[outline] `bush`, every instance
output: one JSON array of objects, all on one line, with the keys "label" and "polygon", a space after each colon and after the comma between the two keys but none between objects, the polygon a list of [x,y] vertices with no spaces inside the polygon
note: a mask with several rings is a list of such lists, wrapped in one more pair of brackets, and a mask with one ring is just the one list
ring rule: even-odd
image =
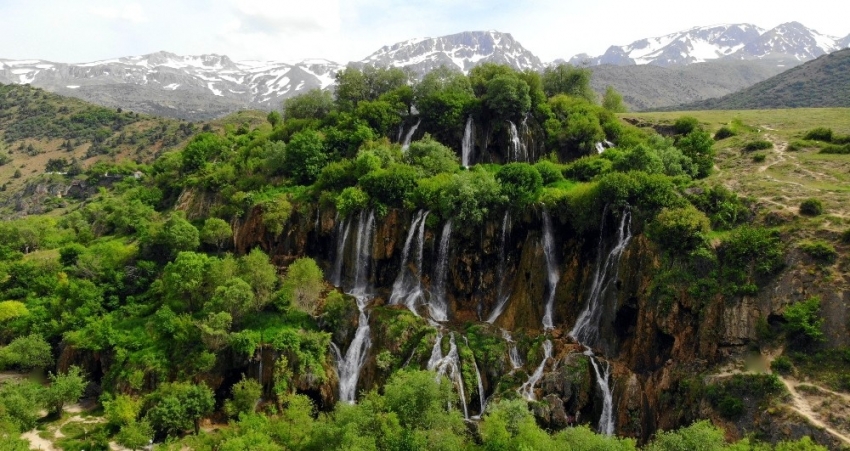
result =
[{"label": "bush", "polygon": [[535,164],[534,168],[541,176],[543,185],[546,186],[551,184],[555,184],[564,180],[564,176],[558,165],[546,160],[542,160]]},{"label": "bush", "polygon": [[694,117],[688,116],[682,116],[676,120],[673,126],[676,133],[682,135],[686,135],[700,128],[698,119]]},{"label": "bush", "polygon": [[710,134],[700,129],[695,129],[682,138],[676,143],[676,147],[680,149],[684,155],[690,158],[697,166],[697,171],[696,178],[703,178],[708,176],[713,169],[715,152],[713,146],[714,142]]},{"label": "bush", "polygon": [[325,148],[323,136],[317,132],[312,130],[304,130],[293,135],[289,143],[287,144],[284,162],[284,172],[297,183],[303,185],[309,185],[316,181],[327,161],[327,153]]},{"label": "bush", "polygon": [[771,370],[779,373],[785,375],[791,373],[793,369],[793,365],[790,358],[783,356],[778,356],[771,364]]},{"label": "bush", "polygon": [[824,334],[821,329],[823,325],[824,321],[819,314],[821,301],[819,297],[812,297],[804,301],[789,305],[785,310],[783,316],[786,322],[784,326],[786,332],[790,337],[800,339],[804,342],[821,342],[825,340]]},{"label": "bush", "polygon": [[681,208],[663,209],[659,215],[649,225],[647,232],[650,238],[667,250],[683,254],[698,247],[705,242],[705,235],[709,230],[709,221],[706,215],[691,205]]},{"label": "bush", "polygon": [[836,259],[838,255],[834,247],[830,244],[821,240],[816,240],[814,241],[809,241],[800,243],[799,248],[806,253],[819,262],[824,263],[833,263]]},{"label": "bush", "polygon": [[804,135],[804,139],[809,140],[814,140],[827,142],[831,142],[833,138],[833,133],[832,129],[824,127],[820,127],[810,130]]},{"label": "bush", "polygon": [[748,143],[744,145],[744,150],[750,152],[759,150],[763,150],[772,149],[774,146],[772,142],[765,140],[756,140]]},{"label": "bush", "polygon": [[376,200],[388,206],[398,207],[402,207],[404,202],[417,186],[417,180],[419,177],[418,171],[411,166],[399,164],[395,164],[386,169],[380,169],[372,171],[361,178],[360,182],[363,189],[373,200]]},{"label": "bush", "polygon": [[318,308],[319,297],[324,287],[324,277],[321,269],[312,258],[304,257],[296,260],[288,267],[281,290],[290,303],[300,310],[311,315],[315,315]]},{"label": "bush", "polygon": [[421,168],[426,176],[431,176],[440,173],[449,172],[453,172],[458,168],[459,164],[457,156],[453,150],[426,135],[422,140],[411,143],[409,148],[404,157],[405,162],[412,166]]},{"label": "bush", "polygon": [[612,170],[613,164],[610,160],[596,156],[586,156],[574,161],[566,166],[564,170],[564,174],[567,178],[578,181],[590,181],[599,176],[607,173]]},{"label": "bush", "polygon": [[232,418],[237,418],[242,414],[250,414],[254,412],[256,405],[262,394],[262,387],[258,382],[253,379],[246,379],[243,375],[243,379],[236,383],[231,390],[232,398],[225,401],[224,408],[225,412]]},{"label": "bush", "polygon": [[41,335],[35,334],[16,338],[8,345],[0,350],[0,366],[5,368],[16,367],[23,370],[27,370],[35,368],[46,368],[54,363],[51,348]]},{"label": "bush", "polygon": [[844,145],[827,145],[822,148],[819,153],[826,154],[834,154],[843,155],[850,154],[850,144],[846,144]]},{"label": "bush", "polygon": [[714,139],[718,141],[737,135],[731,128],[727,126],[723,126],[715,132]]},{"label": "bush", "polygon": [[536,201],[542,190],[542,178],[539,172],[533,167],[527,163],[510,163],[500,167],[495,177],[499,181],[501,193],[506,196],[511,205],[517,209],[521,209]]},{"label": "bush", "polygon": [[369,196],[358,187],[347,187],[336,197],[335,204],[337,211],[344,217],[356,211],[364,209],[368,206]]},{"label": "bush", "polygon": [[817,216],[823,214],[824,210],[823,203],[818,199],[814,198],[810,198],[802,201],[800,205],[799,210],[800,214],[808,216]]},{"label": "bush", "polygon": [[752,161],[758,163],[764,162],[766,159],[766,155],[763,153],[757,153],[752,156]]}]

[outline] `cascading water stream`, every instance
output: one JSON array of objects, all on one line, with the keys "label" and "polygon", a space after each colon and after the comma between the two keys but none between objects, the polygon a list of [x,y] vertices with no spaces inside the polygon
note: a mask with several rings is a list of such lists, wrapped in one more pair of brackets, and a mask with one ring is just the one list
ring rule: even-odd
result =
[{"label": "cascading water stream", "polygon": [[[528,125],[528,119],[531,114],[529,112],[523,119],[520,125],[519,132],[520,139],[522,143],[523,154],[524,156],[524,161],[529,162],[529,163],[533,161],[532,155],[529,154],[529,149],[530,147],[528,141],[531,134]],[[532,151],[534,144],[532,140],[531,145]]]},{"label": "cascading water stream", "polygon": [[[354,283],[352,289],[347,292],[355,298],[359,312],[358,327],[355,335],[344,356],[333,342],[332,347],[336,357],[339,382],[339,399],[344,402],[354,403],[356,398],[356,389],[359,375],[371,345],[369,321],[366,308],[371,298],[369,286],[369,270],[372,254],[375,219],[374,212],[360,212],[356,231],[355,254]],[[341,247],[344,252],[344,237],[342,243]],[[345,230],[349,230],[350,222]]]},{"label": "cascading water stream", "polygon": [[[425,224],[429,212],[421,210],[414,215],[402,252],[399,272],[393,285],[393,290],[389,300],[390,305],[403,304],[418,317],[417,307],[423,299],[424,295],[421,284]],[[410,267],[411,249],[415,241],[413,268]]]},{"label": "cascading water stream", "polygon": [[470,115],[467,120],[462,143],[462,165],[468,168],[472,163],[471,159],[474,146],[474,126],[473,117]]},{"label": "cascading water stream", "polygon": [[[605,294],[612,281],[616,279],[620,260],[625,250],[632,238],[631,229],[631,214],[629,210],[625,210],[622,215],[619,226],[616,244],[603,260],[604,217],[607,213],[607,206],[603,213],[603,220],[600,229],[600,240],[598,245],[597,260],[587,304],[569,335],[588,348],[598,344],[600,339],[599,329],[604,307]],[[603,408],[599,423],[599,432],[610,436],[614,431],[613,404],[613,389],[609,383],[611,369],[610,364],[606,363],[604,371],[600,370],[600,362],[589,348],[585,353],[590,359],[595,372],[598,386],[603,396]]]},{"label": "cascading water stream", "polygon": [[342,271],[344,259],[345,248],[349,232],[350,223],[349,218],[345,218],[342,222],[339,221],[339,217],[338,213],[336,218],[337,228],[337,244],[333,274],[332,272],[331,283],[335,286],[340,287],[342,284]]},{"label": "cascading water stream", "polygon": [[534,388],[541,378],[547,362],[553,355],[553,347],[551,341],[547,339],[543,344],[544,353],[544,357],[540,364],[525,383],[520,387],[518,391],[526,400],[531,401],[537,400],[534,393]]},{"label": "cascading water stream", "polygon": [[554,241],[551,219],[547,211],[543,209],[543,247],[547,270],[547,296],[543,320],[543,325],[545,330],[550,330],[554,328],[553,317],[554,300],[558,283],[560,276],[555,254]]},{"label": "cascading water stream", "polygon": [[437,375],[437,382],[445,375],[457,388],[465,419],[469,419],[467,403],[465,396],[463,380],[459,365],[460,361],[454,334],[450,333],[450,348],[447,354],[443,357],[441,344],[443,336],[442,332],[438,330],[437,340],[432,350],[432,354],[428,363],[428,370],[435,371]]},{"label": "cascading water stream", "polygon": [[412,139],[414,135],[421,123],[421,119],[414,125],[413,125],[406,135],[404,141],[402,145],[402,150],[403,152],[407,151],[411,143]]},{"label": "cascading water stream", "polygon": [[525,149],[523,144],[520,138],[516,125],[512,121],[508,121],[511,144],[511,148],[513,157],[513,161],[518,162],[525,161]]},{"label": "cascading water stream", "polygon": [[[481,376],[478,366],[473,353],[473,363],[476,374],[477,384],[477,388],[479,396],[479,406],[480,408],[478,418],[484,413],[486,406],[486,399]],[[467,339],[465,336],[463,337],[467,347],[471,350]]]},{"label": "cascading water stream", "polygon": [[446,282],[448,270],[449,251],[452,229],[452,220],[450,219],[444,225],[439,246],[435,275],[433,282],[429,304],[429,309],[430,317],[435,321],[440,322],[444,322],[448,320],[448,303],[446,297]]},{"label": "cascading water stream", "polygon": [[506,210],[502,223],[502,227],[499,256],[499,266],[497,270],[497,277],[499,281],[499,285],[497,293],[497,305],[487,318],[486,322],[493,324],[503,312],[510,297],[510,293],[505,293],[505,287],[506,283],[505,278],[506,252],[506,248],[507,236],[510,225],[510,213]]},{"label": "cascading water stream", "polygon": [[521,368],[523,364],[522,360],[515,342],[513,340],[511,335],[509,331],[502,329],[502,336],[508,344],[509,350],[509,358],[511,365],[514,370]]},{"label": "cascading water stream", "polygon": [[604,152],[605,150],[605,148],[602,142],[598,142],[595,144],[595,148],[598,154],[600,154]]}]

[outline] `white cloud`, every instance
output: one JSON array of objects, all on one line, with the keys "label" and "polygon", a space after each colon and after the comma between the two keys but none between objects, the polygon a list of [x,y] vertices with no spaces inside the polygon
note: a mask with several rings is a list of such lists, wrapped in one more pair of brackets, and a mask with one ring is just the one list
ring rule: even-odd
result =
[{"label": "white cloud", "polygon": [[89,9],[91,13],[100,17],[112,20],[122,20],[134,23],[142,23],[148,20],[141,5],[137,3],[129,3],[119,6],[109,6],[93,7]]}]

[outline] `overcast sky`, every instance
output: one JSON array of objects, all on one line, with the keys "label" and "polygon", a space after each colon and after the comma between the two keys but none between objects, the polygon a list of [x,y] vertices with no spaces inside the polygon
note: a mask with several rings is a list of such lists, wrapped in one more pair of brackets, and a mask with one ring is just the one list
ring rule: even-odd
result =
[{"label": "overcast sky", "polygon": [[293,61],[309,58],[324,58],[340,62],[362,59],[384,45],[416,37],[433,37],[465,31],[492,29],[511,33],[521,44],[545,61],[568,57],[578,53],[601,54],[612,44],[623,45],[645,37],[657,36],[701,25],[748,22],[768,29],[784,22],[797,21],[822,33],[842,37],[850,34],[850,26],[841,0],[773,1],[737,0],[696,1],[626,0],[524,0],[276,0],[0,0],[0,58],[34,58],[62,62],[84,62],[165,50],[185,55],[207,53],[225,54],[236,60],[255,59]]}]

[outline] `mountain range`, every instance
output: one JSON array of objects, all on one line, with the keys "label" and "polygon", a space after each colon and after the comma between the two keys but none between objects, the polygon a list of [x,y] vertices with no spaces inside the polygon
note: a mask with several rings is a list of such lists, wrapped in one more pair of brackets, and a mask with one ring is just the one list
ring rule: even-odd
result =
[{"label": "mountain range", "polygon": [[[101,105],[191,120],[219,117],[240,109],[277,109],[282,100],[315,88],[333,89],[335,73],[346,65],[322,59],[315,59],[292,63],[269,61],[234,61],[223,55],[182,56],[167,52],[76,64],[60,63],[39,60],[0,60],[0,83],[31,84],[60,94],[73,96]],[[593,85],[599,92],[610,84],[622,92],[628,105],[637,109],[661,107],[690,102],[727,94],[768,78],[781,71],[821,55],[850,45],[850,36],[840,39],[829,37],[793,22],[765,31],[748,24],[696,28],[662,37],[644,39],[623,47],[611,47],[604,55],[594,58],[582,55],[571,58],[571,63],[595,66]],[[509,34],[495,31],[477,31],[432,38],[414,39],[383,47],[365,58],[348,64],[406,68],[417,77],[441,65],[453,66],[465,73],[478,64],[489,62],[512,65],[515,69],[541,71],[547,66]],[[721,61],[725,64],[707,66]]]},{"label": "mountain range", "polygon": [[847,47],[850,43],[850,35],[840,38],[824,35],[797,22],[788,22],[767,31],[751,24],[738,24],[697,27],[663,36],[642,39],[625,46],[611,46],[602,56],[593,57],[582,53],[568,60],[575,65],[632,65],[651,64],[661,66],[679,66],[721,59],[736,60],[772,60],[779,67],[792,66]]}]

